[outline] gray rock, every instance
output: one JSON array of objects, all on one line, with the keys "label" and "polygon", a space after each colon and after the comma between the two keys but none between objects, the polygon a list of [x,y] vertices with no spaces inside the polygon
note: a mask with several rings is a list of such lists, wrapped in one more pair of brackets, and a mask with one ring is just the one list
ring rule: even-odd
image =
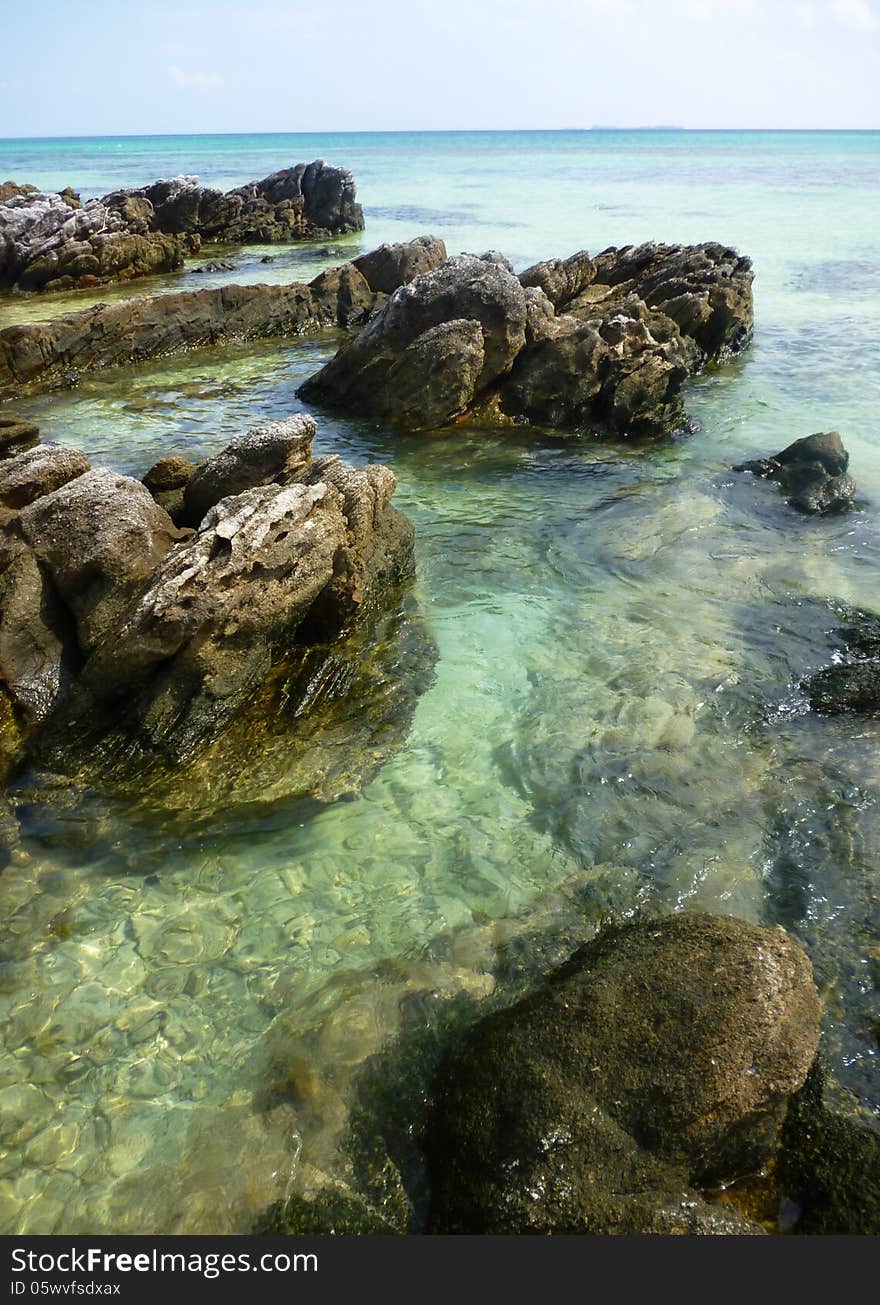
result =
[{"label": "gray rock", "polygon": [[[355,337],[299,391],[307,399],[361,409],[409,429],[429,429],[459,417],[483,423],[509,423],[525,420],[559,428],[610,428],[624,434],[648,434],[666,430],[682,418],[680,391],[684,380],[713,358],[721,358],[747,344],[752,331],[751,266],[749,260],[718,244],[690,247],[653,245],[607,250],[594,260],[583,250],[567,259],[538,263],[515,280],[507,260],[499,253],[453,258],[394,294]],[[482,332],[483,360],[478,376],[473,374],[478,347],[473,324]]]},{"label": "gray rock", "polygon": [[81,451],[53,445],[39,445],[0,462],[0,506],[9,509],[20,509],[39,498],[54,491],[70,481],[90,470],[90,463]]},{"label": "gray rock", "polygon": [[825,514],[847,510],[852,506],[856,492],[855,483],[847,473],[849,457],[837,432],[819,433],[799,439],[772,457],[745,462],[734,467],[734,471],[747,472],[776,482],[787,496],[790,505],[807,514]]},{"label": "gray rock", "polygon": [[205,240],[221,240],[225,243],[281,242],[315,238],[363,229],[363,217],[351,173],[318,160],[290,168],[226,193],[200,186],[196,177],[179,177],[136,190],[122,190],[82,204],[73,191],[46,194],[8,183],[0,200],[0,286],[17,286],[24,290],[59,289],[97,285],[109,280],[124,280],[181,267],[185,254]]},{"label": "gray rock", "polygon": [[26,728],[48,719],[79,666],[80,658],[68,617],[54,588],[31,549],[7,530],[0,544],[0,683]]},{"label": "gray rock", "polygon": [[91,470],[32,503],[20,513],[20,531],[75,620],[80,651],[86,656],[107,640],[114,641],[123,614],[146,586],[165,554],[181,536],[178,530],[140,482],[101,468]]},{"label": "gray rock", "polygon": [[[478,349],[473,327],[465,334],[455,329],[437,333],[431,339],[446,357],[435,373],[431,347],[417,346],[401,369],[406,381],[404,391],[408,424],[417,428],[439,424],[461,411],[465,397],[470,400],[508,372],[525,341],[526,301],[523,289],[507,268],[490,258],[481,259],[471,255],[459,255],[395,291],[360,333],[299,390],[304,398],[352,404],[391,420],[401,419],[394,370],[405,352],[433,328],[467,321],[479,328],[482,344],[482,364],[473,381],[473,394],[465,396],[464,390],[472,388],[470,378],[464,388],[448,358],[466,354],[471,365]],[[429,396],[430,414],[413,414],[411,400],[417,366],[433,373]]]},{"label": "gray rock", "polygon": [[422,236],[405,243],[383,244],[376,249],[353,260],[353,266],[364,276],[372,291],[389,295],[401,286],[410,282],[417,276],[438,267],[446,260],[447,254],[444,242],[432,236]]},{"label": "gray rock", "polygon": [[262,485],[287,483],[310,462],[312,441],[316,430],[315,421],[308,415],[299,414],[285,420],[254,428],[234,440],[220,453],[201,464],[186,481],[184,492],[184,511],[189,524],[197,526],[208,510],[225,498]]}]

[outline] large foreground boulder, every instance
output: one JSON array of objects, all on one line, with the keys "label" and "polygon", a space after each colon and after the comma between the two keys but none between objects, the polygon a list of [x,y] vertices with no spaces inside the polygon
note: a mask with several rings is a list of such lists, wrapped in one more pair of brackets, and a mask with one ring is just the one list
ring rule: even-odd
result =
[{"label": "large foreground boulder", "polygon": [[[396,589],[412,568],[413,527],[390,503],[396,480],[386,467],[349,468],[336,457],[312,459],[313,419],[303,414],[247,433],[201,468],[196,529],[178,529],[144,484],[108,470],[90,470],[81,455],[57,451],[41,484],[23,468],[9,478],[15,495],[29,500],[19,510],[7,509],[0,545],[0,691],[22,740],[30,736],[29,755],[42,765],[79,773],[109,764],[118,781],[120,757],[128,767],[158,758],[176,763],[208,745],[279,667],[287,667],[286,710],[307,718],[311,704],[343,695],[355,676],[328,678],[322,668],[354,629],[399,608]],[[52,488],[62,472],[71,478]]]},{"label": "large foreground boulder", "polygon": [[561,429],[606,427],[633,435],[665,430],[681,418],[681,384],[708,361],[725,358],[748,344],[753,326],[751,263],[733,250],[712,244],[690,247],[651,244],[604,251],[593,260],[584,250],[567,259],[539,263],[517,277],[500,254],[455,256],[400,288],[299,392],[308,400],[365,411],[394,424],[412,429],[429,429],[460,420],[499,423],[527,421]]},{"label": "large foreground boulder", "polygon": [[628,926],[589,943],[537,994],[476,1024],[442,1064],[435,1081],[427,1144],[432,1198],[430,1224],[434,1231],[478,1233],[551,1232],[752,1231],[730,1209],[714,1207],[697,1195],[694,1186],[751,1172],[773,1153],[788,1098],[804,1081],[817,1049],[820,1008],[808,958],[784,932],[697,913]]},{"label": "large foreground boulder", "polygon": [[159,181],[142,189],[121,190],[84,203],[70,190],[55,195],[7,183],[0,197],[0,286],[32,290],[63,290],[175,270],[203,240],[230,243],[273,243],[322,238],[364,229],[363,215],[350,171],[317,160],[277,172],[226,193],[199,184],[198,178],[185,176]]}]

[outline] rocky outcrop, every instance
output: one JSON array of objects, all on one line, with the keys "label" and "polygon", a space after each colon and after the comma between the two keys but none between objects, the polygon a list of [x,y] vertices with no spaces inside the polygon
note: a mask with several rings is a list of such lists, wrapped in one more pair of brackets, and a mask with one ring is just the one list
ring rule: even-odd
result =
[{"label": "rocky outcrop", "polygon": [[586,946],[536,994],[477,1023],[441,1065],[433,1089],[433,1112],[427,1131],[432,1231],[469,1233],[680,1232],[760,1231],[729,1209],[706,1202],[694,1188],[752,1171],[774,1152],[788,1097],[803,1084],[817,1049],[820,1008],[808,958],[785,934],[724,917],[689,914],[614,930]]},{"label": "rocky outcrop", "polygon": [[363,216],[351,172],[316,161],[280,171],[226,193],[200,185],[195,176],[161,180],[146,188],[118,191],[83,204],[71,189],[55,195],[7,182],[0,193],[0,286],[30,290],[82,288],[180,268],[187,253],[198,249],[203,240],[230,243],[273,243],[322,238],[363,229]]},{"label": "rocky outcrop", "polygon": [[395,291],[361,331],[299,391],[307,400],[366,411],[382,419],[412,429],[430,429],[460,420],[496,423],[527,421],[558,428],[603,427],[630,434],[661,432],[681,418],[680,386],[709,360],[723,359],[747,345],[753,326],[751,261],[714,243],[692,247],[649,244],[605,251],[592,259],[584,250],[568,259],[539,263],[516,278],[508,261],[498,254],[455,256]]},{"label": "rocky outcrop", "polygon": [[[287,667],[286,712],[307,721],[314,702],[343,697],[355,676],[334,684],[322,667],[340,656],[335,641],[364,624],[361,613],[378,620],[412,565],[413,527],[390,503],[396,481],[387,467],[350,468],[334,458],[311,459],[315,422],[304,414],[245,434],[186,480],[197,504],[198,530],[178,530],[144,484],[105,469],[95,470],[75,451],[40,449],[4,463],[7,508],[0,555],[0,692],[36,765],[94,778],[110,773],[119,784],[160,760],[175,766],[211,744],[270,677]],[[186,470],[166,464],[148,475],[153,485],[168,485]],[[249,770],[258,773],[253,721],[245,730]],[[280,729],[277,703],[271,703],[273,729]],[[303,774],[287,751],[286,770]]]},{"label": "rocky outcrop", "polygon": [[106,197],[104,202],[116,202],[119,196],[126,202],[149,206],[149,229],[231,244],[295,242],[304,239],[318,239],[364,229],[363,211],[356,201],[356,186],[350,171],[317,160],[273,173],[261,181],[254,181],[225,193],[199,184],[198,177],[184,176],[160,181],[141,189],[121,191]]},{"label": "rocky outcrop", "polygon": [[150,228],[148,207],[112,197],[74,207],[65,196],[37,192],[13,196],[0,204],[0,287],[28,290],[61,290],[94,286],[103,282],[128,280],[155,273],[172,271],[182,266],[189,245],[183,237]]},{"label": "rocky outcrop", "polygon": [[787,496],[791,506],[806,514],[823,514],[844,511],[852,506],[857,488],[847,472],[849,457],[837,432],[815,434],[799,439],[772,457],[745,462],[732,468],[738,472],[746,472],[776,482]]},{"label": "rocky outcrop", "polygon": [[[348,328],[363,322],[375,308],[380,296],[353,264],[346,264],[317,275],[309,284],[232,286],[140,298],[105,304],[45,322],[0,328],[0,398],[75,384],[81,372],[170,354],[199,346],[272,337],[292,337],[333,327]],[[398,277],[408,276],[414,263],[445,254],[441,241],[429,244],[420,240],[411,259],[403,245],[395,256]],[[382,260],[383,284],[388,284],[390,261]]]}]

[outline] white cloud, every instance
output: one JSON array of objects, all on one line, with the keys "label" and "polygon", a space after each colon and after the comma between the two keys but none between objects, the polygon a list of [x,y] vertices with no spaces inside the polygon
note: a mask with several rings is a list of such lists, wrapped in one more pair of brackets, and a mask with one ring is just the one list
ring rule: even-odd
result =
[{"label": "white cloud", "polygon": [[831,7],[832,14],[841,24],[855,29],[864,31],[873,30],[880,26],[877,15],[867,0],[833,0]]},{"label": "white cloud", "polygon": [[190,90],[205,91],[219,88],[224,85],[224,78],[220,75],[215,73],[193,72],[188,72],[175,65],[168,67],[169,76],[173,84],[181,89]]}]

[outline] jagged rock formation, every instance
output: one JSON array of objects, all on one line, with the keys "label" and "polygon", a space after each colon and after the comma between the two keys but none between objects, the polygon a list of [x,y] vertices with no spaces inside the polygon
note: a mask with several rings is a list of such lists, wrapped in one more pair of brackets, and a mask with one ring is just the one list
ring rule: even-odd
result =
[{"label": "jagged rock formation", "polygon": [[[81,453],[46,446],[5,460],[0,477],[0,688],[7,760],[28,746],[30,756],[69,773],[111,771],[118,782],[157,759],[176,767],[229,728],[237,712],[286,667],[287,713],[306,719],[315,701],[343,697],[352,680],[334,683],[323,667],[340,656],[339,639],[362,626],[361,612],[376,620],[397,609],[396,588],[412,568],[412,526],[391,504],[395,478],[385,466],[352,469],[335,457],[311,458],[315,422],[301,415],[248,432],[198,470],[188,508],[196,529],[178,529],[144,484],[106,469],[92,470]],[[248,753],[247,771],[259,773],[252,720],[235,745]],[[287,771],[305,772],[287,749]],[[276,702],[272,724],[280,728]]]},{"label": "jagged rock formation", "polygon": [[732,919],[694,913],[636,924],[601,936],[585,947],[536,994],[477,1023],[445,1057],[432,1088],[433,1109],[426,1136],[431,1192],[429,1231],[465,1233],[722,1233],[762,1231],[729,1208],[708,1202],[697,1191],[715,1181],[753,1172],[775,1151],[788,1097],[804,1083],[818,1044],[820,1007],[808,957],[786,934]]},{"label": "jagged rock formation", "polygon": [[[106,304],[40,323],[13,326],[0,330],[0,399],[32,391],[74,384],[82,371],[131,362],[223,341],[295,336],[332,327],[350,327],[364,321],[385,297],[351,262],[320,274],[308,284],[268,285],[229,285],[218,289],[176,293]],[[441,264],[447,255],[442,241],[424,237],[411,243],[385,247],[377,266],[377,285],[402,284],[420,266]]]},{"label": "jagged rock formation", "polygon": [[855,483],[847,473],[850,458],[837,431],[818,433],[799,439],[778,453],[768,458],[749,461],[735,466],[733,470],[752,474],[776,482],[787,496],[791,506],[807,514],[825,514],[844,511],[852,506],[856,491]]},{"label": "jagged rock formation", "polygon": [[649,244],[605,251],[594,259],[585,252],[533,266],[517,278],[502,254],[458,255],[404,285],[300,392],[308,400],[361,410],[410,429],[430,429],[458,420],[502,423],[523,420],[561,428],[606,426],[624,433],[654,433],[681,419],[680,386],[710,359],[723,359],[747,345],[753,325],[751,261],[717,244],[689,247]]},{"label": "jagged rock formation", "polygon": [[274,243],[321,238],[363,229],[363,215],[350,171],[318,161],[297,165],[226,193],[200,185],[196,177],[181,176],[138,189],[122,190],[83,203],[71,189],[55,195],[7,181],[0,192],[0,286],[32,290],[81,288],[180,268],[186,253],[197,250],[203,240],[230,243]]}]

